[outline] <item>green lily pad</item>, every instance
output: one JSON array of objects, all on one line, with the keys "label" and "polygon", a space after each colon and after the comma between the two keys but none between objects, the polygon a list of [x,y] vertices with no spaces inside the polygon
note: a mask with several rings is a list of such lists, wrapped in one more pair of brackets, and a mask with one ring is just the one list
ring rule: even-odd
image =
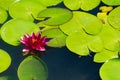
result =
[{"label": "green lily pad", "polygon": [[113,58],[118,57],[118,51],[110,51],[106,49],[103,49],[103,51],[96,53],[94,57],[94,62],[96,62],[101,63]]},{"label": "green lily pad", "polygon": [[104,48],[112,51],[118,51],[119,49],[118,36],[118,35],[115,29],[113,28],[111,28],[113,27],[108,24],[106,24],[103,28],[100,34],[100,36],[103,42],[104,46]]},{"label": "green lily pad", "polygon": [[19,80],[47,80],[48,72],[47,68],[45,64],[39,57],[35,56],[29,56],[23,60],[20,65],[18,69],[18,74]]},{"label": "green lily pad", "polygon": [[120,74],[119,76],[120,72],[120,58],[113,58],[115,59],[111,59],[105,62],[100,69],[100,76],[102,80],[120,80]]},{"label": "green lily pad", "polygon": [[14,3],[20,0],[0,0],[0,6],[6,10],[8,10],[9,7]]},{"label": "green lily pad", "polygon": [[[80,8],[83,10],[87,11],[91,10],[99,5],[100,1],[101,0],[64,0],[64,2],[65,6],[72,10],[78,10]],[[88,5],[89,5],[89,6],[88,7]]]},{"label": "green lily pad", "polygon": [[9,21],[4,24],[1,28],[1,36],[3,40],[9,44],[16,46],[19,45],[20,42],[19,42],[22,36],[26,34],[26,33],[30,34],[30,33],[35,31],[33,30],[38,31],[39,31],[39,27],[35,24],[30,21],[23,20],[17,19],[13,19]]},{"label": "green lily pad", "polygon": [[52,28],[54,29],[50,29],[42,32],[42,35],[47,36],[49,39],[50,37],[50,43],[49,41],[48,46],[53,47],[61,47],[65,46],[66,42],[66,37],[67,37],[61,30],[57,28]]},{"label": "green lily pad", "polygon": [[5,72],[3,71],[7,70],[11,63],[11,58],[7,52],[1,49],[0,50],[0,73]]},{"label": "green lily pad", "polygon": [[118,7],[114,9],[109,13],[108,18],[108,22],[116,29],[120,30],[120,12],[119,14],[120,10],[120,7]]},{"label": "green lily pad", "polygon": [[73,15],[72,19],[67,22],[67,23],[60,25],[60,29],[66,34],[69,35],[76,32],[82,32],[83,31],[82,26],[82,25],[79,20],[79,16],[80,14],[79,13],[81,12],[73,12]]},{"label": "green lily pad", "polygon": [[75,33],[68,36],[66,40],[66,45],[69,50],[79,55],[84,56],[88,55],[89,54],[89,50],[91,50],[93,52],[101,52],[103,48],[103,44],[102,41],[99,36],[92,36],[85,33],[86,32],[81,33],[77,32],[79,33]]},{"label": "green lily pad", "polygon": [[46,6],[51,6],[56,5],[62,2],[64,0],[36,0],[38,1],[45,5]]},{"label": "green lily pad", "polygon": [[120,5],[120,0],[102,0],[102,2],[108,5],[117,6],[115,5]]},{"label": "green lily pad", "polygon": [[102,39],[98,36],[96,36],[86,35],[86,39],[88,44],[87,45],[89,49],[93,52],[101,52],[103,49],[104,48]]},{"label": "green lily pad", "polygon": [[46,8],[46,7],[41,4],[38,2],[34,0],[23,0],[18,2],[17,2],[10,6],[9,11],[10,16],[13,18],[23,19],[32,21],[35,19],[33,18],[38,19],[37,17],[38,13]]},{"label": "green lily pad", "polygon": [[69,35],[66,40],[66,45],[69,50],[79,55],[84,56],[89,55],[89,50],[87,46],[87,42],[86,37],[84,34],[75,33],[70,35]]},{"label": "green lily pad", "polygon": [[0,24],[3,24],[6,20],[8,16],[8,14],[7,13],[5,9],[4,11],[4,9],[0,7]]},{"label": "green lily pad", "polygon": [[0,80],[17,80],[17,79],[11,76],[2,76],[1,78],[0,76]]},{"label": "green lily pad", "polygon": [[101,21],[95,16],[91,14],[85,12],[77,11],[73,11],[73,18],[69,21],[66,23],[62,25],[60,25],[60,29],[65,33],[69,35],[70,34],[77,32],[79,32],[83,31],[83,30],[89,34],[97,34],[101,31],[102,27],[103,26]]},{"label": "green lily pad", "polygon": [[[44,24],[49,25],[55,25],[53,26],[58,25],[60,25],[65,23],[69,21],[72,17],[72,12],[66,9],[62,8],[48,8],[44,10],[39,13],[38,16],[40,18],[46,18],[46,21],[45,19]],[[49,13],[49,14],[48,15],[48,13]]]}]

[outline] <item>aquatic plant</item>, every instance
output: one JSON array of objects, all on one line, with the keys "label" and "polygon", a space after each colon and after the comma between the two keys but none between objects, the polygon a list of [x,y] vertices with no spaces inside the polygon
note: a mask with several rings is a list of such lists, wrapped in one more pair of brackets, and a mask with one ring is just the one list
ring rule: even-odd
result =
[{"label": "aquatic plant", "polygon": [[[47,47],[55,47],[60,48],[64,46],[65,46],[72,52],[79,56],[89,56],[90,54],[94,54],[94,62],[99,63],[103,63],[103,64],[100,69],[100,76],[102,80],[120,80],[119,73],[120,75],[120,57],[119,59],[120,44],[120,0],[0,0],[0,21],[1,27],[0,31],[1,39],[8,44],[12,46],[16,46],[16,47],[22,44],[26,46],[26,48],[23,47],[23,51],[26,56],[22,62],[20,64],[17,71],[19,80],[47,80],[48,72],[47,67],[45,63],[40,57],[38,54],[42,54],[42,52],[48,50],[44,48]],[[0,62],[0,73],[1,73],[8,69],[12,61],[11,55],[6,51],[2,49],[0,49],[0,60],[3,62]],[[14,80],[14,77],[8,76],[4,76],[6,77],[0,77],[0,79],[5,80]],[[59,6],[59,4],[63,4],[65,6],[63,7]],[[49,42],[45,40],[47,39],[46,38],[50,39]]]}]

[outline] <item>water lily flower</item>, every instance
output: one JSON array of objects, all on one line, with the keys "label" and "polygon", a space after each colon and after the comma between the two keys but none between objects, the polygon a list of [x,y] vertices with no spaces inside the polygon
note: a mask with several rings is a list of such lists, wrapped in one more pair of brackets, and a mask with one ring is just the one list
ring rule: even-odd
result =
[{"label": "water lily flower", "polygon": [[42,38],[40,33],[35,34],[35,33],[30,34],[32,35],[25,34],[24,37],[22,37],[20,41],[24,46],[25,44],[25,48],[21,51],[25,52],[36,51],[45,51],[46,49],[45,50],[45,45],[48,44],[48,40],[47,42],[46,39],[48,37],[44,36]]}]

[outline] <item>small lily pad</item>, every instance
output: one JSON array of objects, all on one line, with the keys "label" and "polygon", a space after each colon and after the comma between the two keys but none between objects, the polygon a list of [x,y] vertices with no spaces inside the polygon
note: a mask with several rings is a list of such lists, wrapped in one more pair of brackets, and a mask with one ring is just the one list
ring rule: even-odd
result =
[{"label": "small lily pad", "polygon": [[[108,22],[116,29],[120,30],[120,12],[119,14],[120,10],[120,7],[118,7],[114,9],[109,13],[108,18]],[[119,0],[119,1],[120,1],[120,0]]]},{"label": "small lily pad", "polygon": [[37,17],[38,13],[46,8],[46,7],[34,0],[23,0],[18,2],[17,2],[11,5],[9,9],[9,13],[12,18],[15,18],[28,20],[32,21],[35,19],[33,18],[38,19]]},{"label": "small lily pad", "polygon": [[[67,9],[61,8],[48,8],[44,10],[39,13],[38,16],[40,18],[46,18],[44,22],[44,24],[49,25],[55,25],[53,26],[57,25],[60,25],[65,23],[69,21],[72,17],[72,12]],[[49,14],[48,15],[48,13],[49,13]]]},{"label": "small lily pad", "polygon": [[0,7],[0,24],[4,23],[6,20],[8,16],[8,14],[7,14],[6,10]]},{"label": "small lily pad", "polygon": [[102,50],[102,51],[95,54],[94,58],[94,62],[100,63],[104,62],[108,60],[116,57],[117,59],[118,55],[118,51],[112,51],[105,49]]},{"label": "small lily pad", "polygon": [[119,76],[120,72],[120,58],[114,58],[112,59],[111,59],[105,62],[100,69],[100,76],[102,80],[120,80],[120,74]]},{"label": "small lily pad", "polygon": [[0,50],[0,73],[5,72],[3,71],[7,70],[11,63],[11,58],[7,52],[1,49]]},{"label": "small lily pad", "polygon": [[29,56],[23,60],[20,65],[18,69],[18,74],[19,80],[47,80],[48,75],[48,71],[46,65],[45,64],[39,57],[35,56]]},{"label": "small lily pad", "polygon": [[61,47],[65,46],[66,42],[66,38],[67,36],[58,28],[52,28],[54,29],[50,29],[42,32],[42,35],[47,36],[49,39],[50,37],[50,40],[48,44],[48,46],[53,47]]},{"label": "small lily pad", "polygon": [[26,34],[30,34],[30,33],[35,31],[39,31],[39,27],[35,24],[30,21],[23,20],[17,19],[14,19],[10,20],[4,24],[1,28],[1,36],[3,40],[9,44],[16,46],[19,45],[20,42],[19,42],[22,36]]},{"label": "small lily pad", "polygon": [[102,0],[102,2],[108,5],[115,6],[120,5],[120,0]]},{"label": "small lily pad", "polygon": [[[64,0],[65,7],[66,5],[69,9],[73,10],[77,10],[81,8],[83,10],[87,11],[91,10],[99,5],[100,1],[101,0]],[[89,5],[89,6],[88,7],[88,5]]]}]

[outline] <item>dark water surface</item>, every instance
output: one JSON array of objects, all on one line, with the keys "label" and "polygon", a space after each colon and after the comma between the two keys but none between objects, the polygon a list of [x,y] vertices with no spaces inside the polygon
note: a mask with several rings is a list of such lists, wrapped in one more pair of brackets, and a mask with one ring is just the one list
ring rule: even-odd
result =
[{"label": "dark water surface", "polygon": [[[42,58],[46,63],[47,64],[49,73],[48,80],[100,80],[99,75],[99,69],[101,65],[101,64],[94,63],[93,61],[93,57],[91,56],[84,57],[80,57],[77,55],[71,52],[65,47],[61,48],[55,48],[49,49],[47,50],[45,55],[42,56]],[[18,76],[16,75],[17,73],[17,69],[19,64],[23,59],[24,58],[21,53],[21,51],[22,47],[15,47],[8,45],[7,44],[2,42],[1,40],[0,43],[0,48],[4,49],[5,50],[9,53],[12,58],[12,64],[9,69],[1,74],[0,75],[0,76],[7,75]]]},{"label": "dark water surface", "polygon": [[49,50],[45,56],[43,58],[44,60],[47,64],[49,71],[49,79],[47,80],[100,80],[99,75],[99,69],[101,65],[101,64],[94,63],[93,61],[93,57],[87,56],[89,57],[81,57],[81,58],[77,56],[78,55],[72,53],[69,51],[64,47],[65,48],[57,49],[53,49]]}]

